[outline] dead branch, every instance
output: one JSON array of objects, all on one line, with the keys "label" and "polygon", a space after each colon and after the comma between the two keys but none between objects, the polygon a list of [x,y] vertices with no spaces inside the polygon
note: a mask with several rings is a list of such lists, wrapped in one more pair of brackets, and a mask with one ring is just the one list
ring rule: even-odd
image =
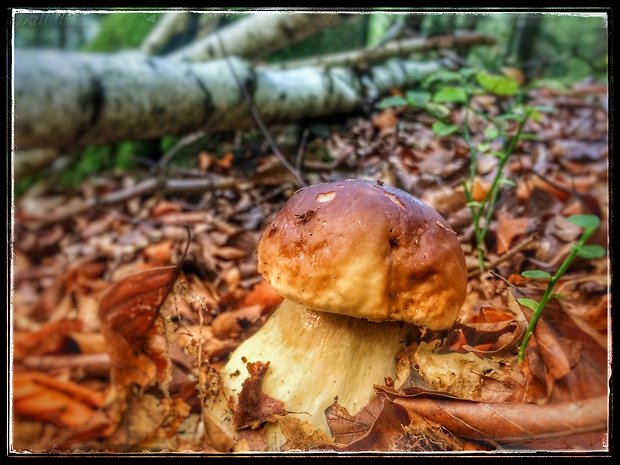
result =
[{"label": "dead branch", "polygon": [[335,25],[341,20],[341,16],[337,14],[287,13],[259,12],[234,22],[218,31],[171,54],[170,58],[181,61],[191,62],[204,61],[222,58],[226,56],[219,45],[218,33],[222,35],[222,39],[226,44],[228,53],[232,56],[242,57],[252,59],[265,55],[303,39],[315,33],[324,28]]},{"label": "dead branch", "polygon": [[317,67],[350,66],[355,67],[366,66],[395,56],[404,57],[413,53],[461,47],[467,47],[477,45],[492,45],[496,42],[494,38],[487,35],[467,33],[459,36],[448,35],[425,38],[412,38],[389,42],[380,46],[353,50],[335,54],[326,55],[299,60],[294,60],[267,66],[277,69],[287,69],[307,67]]}]

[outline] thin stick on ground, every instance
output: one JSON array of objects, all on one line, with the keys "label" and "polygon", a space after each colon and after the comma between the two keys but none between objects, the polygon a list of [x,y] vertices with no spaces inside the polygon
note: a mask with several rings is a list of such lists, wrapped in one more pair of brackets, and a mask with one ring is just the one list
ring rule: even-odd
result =
[{"label": "thin stick on ground", "polygon": [[298,187],[305,187],[307,184],[301,175],[280,151],[268,130],[254,104],[253,99],[245,85],[240,81],[230,61],[229,55],[227,53],[222,39],[219,30],[216,32],[218,40],[227,64],[236,84],[241,91],[252,115],[256,123],[269,145],[271,149],[284,167],[293,175],[297,183]]},{"label": "thin stick on ground", "polygon": [[[530,236],[524,240],[512,249],[496,259],[489,263],[488,267],[485,269],[492,269],[505,261],[509,259],[529,246],[537,241],[539,239],[535,236]],[[468,278],[476,277],[484,271],[478,268],[468,273]]]}]

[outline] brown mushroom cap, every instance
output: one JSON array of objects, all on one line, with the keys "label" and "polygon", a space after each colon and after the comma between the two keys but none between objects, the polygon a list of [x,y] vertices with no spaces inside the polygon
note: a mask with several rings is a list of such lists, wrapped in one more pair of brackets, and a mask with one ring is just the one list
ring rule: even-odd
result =
[{"label": "brown mushroom cap", "polygon": [[264,232],[258,247],[258,269],[277,291],[286,298],[312,309],[343,314],[375,321],[393,320],[404,321],[434,329],[444,329],[453,325],[466,294],[466,268],[464,255],[456,236],[443,218],[431,207],[404,191],[372,181],[349,180],[310,186],[299,191],[291,197]]}]

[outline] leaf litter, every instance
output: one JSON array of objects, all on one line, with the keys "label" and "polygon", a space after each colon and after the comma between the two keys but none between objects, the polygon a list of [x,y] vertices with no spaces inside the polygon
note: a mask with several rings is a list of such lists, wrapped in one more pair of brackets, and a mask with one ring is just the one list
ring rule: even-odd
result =
[{"label": "leaf litter", "polygon": [[[33,188],[15,203],[12,408],[15,451],[179,451],[212,452],[266,450],[268,428],[278,426],[286,439],[282,450],[425,452],[472,450],[605,450],[607,446],[609,285],[606,259],[576,261],[555,289],[559,295],[542,316],[521,366],[516,363],[516,351],[531,312],[515,299],[540,296],[542,284],[519,276],[526,269],[555,270],[580,232],[564,219],[573,214],[597,214],[603,225],[590,242],[607,247],[608,198],[606,93],[577,88],[564,96],[543,88],[530,91],[531,103],[555,108],[527,127],[537,137],[520,142],[507,170],[516,185],[503,187],[487,237],[488,261],[496,267],[469,280],[467,298],[457,322],[448,332],[420,331],[399,355],[399,377],[393,385],[376,386],[376,396],[354,416],[335,403],[325,411],[331,437],[286,414],[286,407],[260,392],[261,371],[270,361],[253,366],[242,413],[222,394],[219,372],[231,351],[261,327],[282,299],[257,273],[255,249],[262,230],[296,188],[293,179],[266,148],[252,160],[239,158],[238,141],[222,141],[224,158],[204,152],[196,157],[196,169],[184,172],[185,178],[208,177],[217,187],[201,191],[152,193],[85,210],[79,206],[98,197],[137,185],[138,179],[116,175],[88,179],[73,193]],[[315,122],[298,163],[308,183],[363,177],[398,186],[432,205],[448,220],[475,266],[471,220],[461,185],[469,163],[468,147],[457,134],[437,138],[431,128],[435,119],[402,107],[378,111],[372,117],[353,117],[340,124]],[[484,195],[498,165],[492,157],[479,157],[475,195]],[[285,129],[273,128],[281,147],[292,153],[298,148]],[[485,97],[475,104],[500,112],[500,100]],[[471,118],[472,135],[482,134],[486,123],[481,118]],[[453,108],[450,120],[456,124],[464,118],[461,111]],[[517,249],[529,236],[535,237],[528,247]]]}]

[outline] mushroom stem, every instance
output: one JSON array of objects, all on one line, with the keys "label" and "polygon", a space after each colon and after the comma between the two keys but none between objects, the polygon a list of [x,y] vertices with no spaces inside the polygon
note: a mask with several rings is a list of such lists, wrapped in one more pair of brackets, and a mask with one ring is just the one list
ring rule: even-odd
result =
[{"label": "mushroom stem", "polygon": [[236,349],[221,374],[225,392],[236,400],[247,374],[247,362],[271,362],[263,380],[262,389],[264,393],[283,402],[289,415],[298,418],[331,435],[324,413],[325,409],[336,401],[353,416],[368,403],[374,393],[373,385],[384,385],[386,377],[396,379],[396,355],[405,339],[408,325],[396,322],[373,323],[367,320],[331,313],[313,311],[286,299],[261,329]]}]

